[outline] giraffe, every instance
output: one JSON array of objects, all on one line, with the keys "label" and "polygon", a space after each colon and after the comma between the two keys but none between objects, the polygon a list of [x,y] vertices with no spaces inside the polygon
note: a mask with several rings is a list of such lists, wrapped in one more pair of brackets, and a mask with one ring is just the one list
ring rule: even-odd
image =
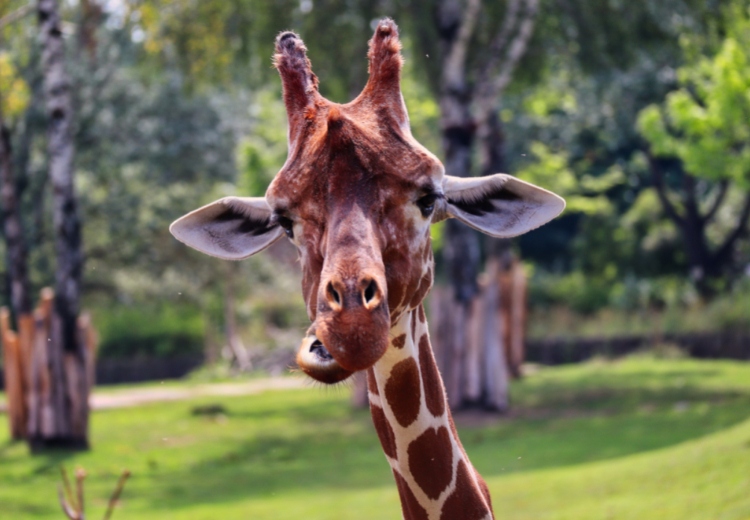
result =
[{"label": "giraffe", "polygon": [[396,482],[405,520],[480,520],[494,518],[488,488],[471,464],[456,431],[430,345],[428,327],[422,302],[433,283],[434,264],[429,225],[451,217],[493,237],[510,237],[529,231],[555,218],[564,208],[565,202],[555,194],[502,173],[480,178],[459,178],[446,175],[442,162],[412,137],[407,111],[400,91],[401,51],[397,25],[390,19],[380,20],[369,43],[369,80],[360,95],[350,103],[339,105],[322,97],[302,40],[294,32],[282,32],[276,38],[274,64],[281,78],[288,119],[288,158],[261,198],[226,197],[177,219],[169,229],[178,240],[207,254],[230,260],[240,260],[261,251],[286,235],[298,249],[302,271],[302,292],[311,324],[297,352],[297,366],[312,379],[332,385],[359,371],[366,371],[371,416],[383,450]]}]

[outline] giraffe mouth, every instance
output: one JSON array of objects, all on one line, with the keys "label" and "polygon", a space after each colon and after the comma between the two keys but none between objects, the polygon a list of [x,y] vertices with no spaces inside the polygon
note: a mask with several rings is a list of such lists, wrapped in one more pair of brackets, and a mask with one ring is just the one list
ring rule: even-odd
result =
[{"label": "giraffe mouth", "polygon": [[317,357],[320,361],[325,362],[333,360],[333,357],[327,350],[320,340],[315,339],[309,348],[309,352]]},{"label": "giraffe mouth", "polygon": [[305,374],[318,381],[327,384],[334,384],[342,381],[349,377],[353,372],[345,369],[338,363],[320,340],[314,334],[310,334],[303,339],[296,356],[296,361],[299,367]]}]

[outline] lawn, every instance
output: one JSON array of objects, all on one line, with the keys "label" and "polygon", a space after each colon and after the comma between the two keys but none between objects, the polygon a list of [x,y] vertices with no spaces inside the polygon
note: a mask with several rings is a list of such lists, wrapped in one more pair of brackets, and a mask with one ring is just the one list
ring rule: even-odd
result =
[{"label": "lawn", "polygon": [[[494,420],[472,413],[458,415],[460,435],[476,467],[488,480],[498,518],[523,519],[750,519],[750,363],[632,358],[617,362],[598,362],[541,370],[513,386],[514,407],[511,416]],[[133,472],[114,520],[149,519],[371,519],[400,518],[398,497],[367,412],[350,409],[347,390],[310,388],[228,398],[204,398],[95,413],[92,420],[92,452],[30,456],[23,444],[8,442],[6,427],[0,431],[0,518],[62,518],[55,499],[60,464],[87,468],[88,518],[100,518],[109,493],[122,467]],[[220,413],[195,414],[197,406],[220,405]]]}]

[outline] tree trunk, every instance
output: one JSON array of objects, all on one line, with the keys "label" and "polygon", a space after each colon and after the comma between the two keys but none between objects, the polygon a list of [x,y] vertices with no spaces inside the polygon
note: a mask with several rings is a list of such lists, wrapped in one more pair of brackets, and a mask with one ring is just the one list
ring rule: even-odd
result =
[{"label": "tree trunk", "polygon": [[[487,49],[484,62],[475,73],[475,84],[471,87],[467,72],[468,50],[481,8],[480,0],[444,0],[438,7],[436,23],[443,54],[440,92],[441,126],[446,172],[451,175],[462,177],[472,176],[472,149],[478,141],[481,148],[482,173],[486,175],[505,171],[504,138],[496,102],[511,80],[515,67],[524,54],[533,31],[538,10],[538,0],[512,0],[508,3],[502,27]],[[491,281],[479,292],[477,281],[480,263],[480,251],[478,233],[450,219],[446,224],[446,241],[443,254],[453,289],[453,310],[446,313],[441,327],[450,329],[441,334],[441,339],[450,338],[453,344],[443,348],[441,371],[446,373],[446,388],[451,406],[473,404],[497,410],[506,410],[508,405],[508,376],[509,344],[500,319],[500,287],[496,268],[509,253],[509,242],[493,240],[488,247],[489,267]]]},{"label": "tree trunk", "polygon": [[[28,274],[28,257],[18,201],[19,199],[16,181],[14,177],[10,134],[0,111],[0,190],[2,206],[2,219],[8,262],[7,272],[11,306],[11,312],[4,318],[2,341],[4,346],[5,360],[4,368],[9,387],[8,396],[12,438],[17,439],[25,438],[27,433],[26,427],[28,415],[28,409],[26,397],[29,383],[28,374],[31,334],[31,304]],[[14,321],[19,330],[18,334],[10,332]]]},{"label": "tree trunk", "polygon": [[0,190],[2,202],[2,218],[8,261],[7,265],[10,291],[11,310],[16,321],[21,314],[29,314],[31,310],[31,301],[29,293],[27,250],[23,231],[13,170],[12,155],[10,133],[3,120],[1,112],[0,115]]},{"label": "tree trunk", "polygon": [[78,322],[82,268],[81,233],[73,180],[74,149],[72,128],[73,114],[70,81],[65,69],[64,50],[57,0],[39,0],[37,5],[46,109],[48,120],[47,143],[50,179],[53,189],[53,220],[56,242],[56,287],[51,312],[46,316],[37,316],[34,353],[45,358],[49,368],[47,376],[39,375],[46,371],[35,356],[33,363],[38,378],[32,380],[32,384],[49,384],[40,389],[43,393],[42,410],[31,410],[34,415],[29,433],[32,450],[53,447],[88,448],[88,394],[91,383],[88,376],[89,354]]},{"label": "tree trunk", "polygon": [[237,267],[235,263],[227,261],[225,275],[225,292],[224,290],[225,302],[224,308],[225,314],[225,331],[227,344],[230,350],[239,370],[243,372],[248,371],[253,367],[248,353],[237,330],[236,321],[234,285],[234,280]]},{"label": "tree trunk", "polygon": [[724,202],[728,185],[726,181],[719,185],[719,193],[711,206],[703,215],[700,211],[697,196],[696,178],[683,171],[679,171],[682,177],[681,195],[684,207],[681,211],[671,202],[666,184],[665,171],[674,160],[657,158],[648,155],[649,165],[655,189],[663,210],[680,232],[690,271],[690,276],[701,295],[705,297],[712,297],[717,290],[716,282],[736,270],[733,255],[737,241],[747,233],[750,219],[750,193],[746,196],[743,206],[739,213],[736,225],[716,250],[711,250],[707,233],[707,227]]},{"label": "tree trunk", "polygon": [[484,365],[485,371],[482,406],[488,409],[502,412],[507,411],[510,405],[509,395],[508,346],[506,331],[508,324],[500,317],[504,310],[501,302],[503,295],[501,286],[499,282],[500,270],[500,263],[497,259],[493,258],[488,260],[486,268],[486,276],[482,294],[483,329],[482,344],[484,351]]}]

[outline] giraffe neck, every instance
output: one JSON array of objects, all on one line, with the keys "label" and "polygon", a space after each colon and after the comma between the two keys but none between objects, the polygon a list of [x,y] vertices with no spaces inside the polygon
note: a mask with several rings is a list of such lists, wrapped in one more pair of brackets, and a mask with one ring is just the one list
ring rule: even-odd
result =
[{"label": "giraffe neck", "polygon": [[392,328],[390,344],[386,353],[368,372],[368,388],[372,418],[398,487],[404,518],[408,520],[485,520],[493,518],[489,494],[485,483],[472,466],[459,440],[446,399],[443,384],[433,357],[423,306],[404,314]]}]

